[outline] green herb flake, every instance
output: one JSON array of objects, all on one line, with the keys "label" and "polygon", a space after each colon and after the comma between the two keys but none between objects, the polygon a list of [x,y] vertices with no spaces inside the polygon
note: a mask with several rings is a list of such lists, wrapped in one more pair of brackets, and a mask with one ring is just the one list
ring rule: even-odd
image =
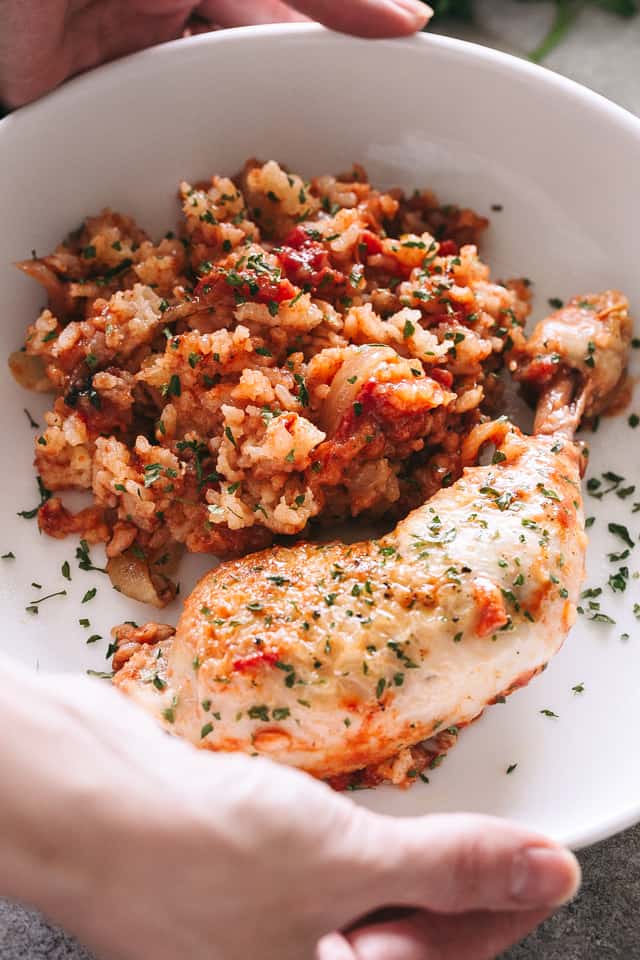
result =
[{"label": "green herb flake", "polygon": [[622,540],[625,544],[631,548],[635,548],[635,544],[632,539],[626,526],[621,524],[610,522],[608,525],[608,531]]},{"label": "green herb flake", "polygon": [[589,618],[590,621],[614,625],[616,621],[609,616],[599,611],[592,614]]},{"label": "green herb flake", "polygon": [[292,582],[287,578],[280,575],[270,575],[265,578],[277,586],[283,586]]},{"label": "green herb flake", "polygon": [[172,374],[169,381],[167,388],[167,395],[172,395],[177,397],[181,396],[181,384],[180,377],[176,374]]},{"label": "green herb flake", "polygon": [[40,476],[37,476],[36,479],[40,495],[40,502],[34,509],[17,512],[17,515],[25,519],[33,519],[37,514],[40,508],[51,496],[51,492],[44,485]]},{"label": "green herb flake", "polygon": [[269,722],[269,708],[265,705],[254,705],[248,709],[248,716],[252,719],[257,719],[265,722]]}]

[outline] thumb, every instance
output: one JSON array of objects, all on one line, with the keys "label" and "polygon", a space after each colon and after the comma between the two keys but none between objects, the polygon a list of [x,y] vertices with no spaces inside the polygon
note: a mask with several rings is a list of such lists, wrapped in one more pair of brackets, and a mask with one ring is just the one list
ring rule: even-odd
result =
[{"label": "thumb", "polygon": [[440,913],[460,913],[472,910],[524,910],[555,907],[571,899],[580,885],[580,867],[572,853],[553,842],[515,823],[490,817],[468,814],[435,815],[417,819],[398,820],[367,814],[362,820],[362,891],[368,896],[367,911],[386,905],[417,907]]}]

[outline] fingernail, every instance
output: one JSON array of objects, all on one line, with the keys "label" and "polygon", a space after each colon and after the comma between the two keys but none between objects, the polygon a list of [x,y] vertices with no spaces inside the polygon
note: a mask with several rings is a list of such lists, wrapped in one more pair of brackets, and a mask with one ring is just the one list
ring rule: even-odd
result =
[{"label": "fingernail", "polygon": [[351,947],[348,943],[340,934],[333,933],[325,936],[319,941],[316,950],[315,960],[355,960],[355,955]]},{"label": "fingernail", "polygon": [[426,25],[433,15],[433,10],[426,4],[418,0],[388,0],[391,5],[401,12],[406,19],[411,21],[411,24],[415,30],[420,29]]},{"label": "fingernail", "polygon": [[581,876],[579,863],[571,852],[561,848],[532,847],[523,851],[514,858],[512,870],[512,894],[515,900],[529,906],[559,906],[572,898],[579,888]]}]

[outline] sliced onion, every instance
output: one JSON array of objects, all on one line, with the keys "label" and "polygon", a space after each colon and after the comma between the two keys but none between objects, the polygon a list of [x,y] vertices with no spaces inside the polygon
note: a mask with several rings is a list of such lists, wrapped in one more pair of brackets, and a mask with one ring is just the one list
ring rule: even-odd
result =
[{"label": "sliced onion", "polygon": [[24,261],[17,262],[15,266],[27,275],[42,285],[48,294],[49,305],[53,313],[59,316],[65,316],[69,306],[68,292],[65,283],[61,281],[57,273],[42,260],[36,259],[29,259]]},{"label": "sliced onion", "polygon": [[481,450],[487,443],[493,443],[496,447],[500,446],[511,429],[511,425],[507,419],[500,419],[477,424],[464,439],[461,450],[461,457],[462,463],[465,467],[477,464]]},{"label": "sliced onion", "polygon": [[395,359],[397,355],[393,348],[382,345],[366,345],[351,350],[334,378],[322,408],[322,427],[329,436],[335,432],[345,414],[350,410],[357,395],[366,381],[371,378],[376,368],[381,364]]},{"label": "sliced onion", "polygon": [[107,572],[115,589],[127,596],[140,602],[149,604],[161,609],[174,599],[177,588],[167,574],[174,570],[182,547],[176,544],[175,547],[164,551],[170,555],[169,562],[159,567],[153,563],[157,558],[152,555],[145,558],[138,556],[130,549],[115,557],[110,558],[107,563]]},{"label": "sliced onion", "polygon": [[9,364],[11,371],[16,381],[23,387],[30,390],[43,393],[53,391],[53,386],[46,374],[42,357],[35,355],[28,354],[24,351],[17,350],[10,355]]}]

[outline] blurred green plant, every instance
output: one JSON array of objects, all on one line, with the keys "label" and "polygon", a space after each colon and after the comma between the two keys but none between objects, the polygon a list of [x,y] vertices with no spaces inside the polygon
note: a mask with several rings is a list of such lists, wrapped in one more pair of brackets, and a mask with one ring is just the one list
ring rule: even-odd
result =
[{"label": "blurred green plant", "polygon": [[[597,6],[621,17],[630,18],[636,15],[640,9],[640,0],[555,0],[555,16],[548,32],[536,49],[529,54],[529,58],[535,62],[541,62],[564,39],[578,15],[587,6],[592,5]],[[428,0],[435,12],[435,18],[452,18],[470,21],[474,20],[474,0]],[[519,0],[519,2],[539,2],[539,0]]]}]

